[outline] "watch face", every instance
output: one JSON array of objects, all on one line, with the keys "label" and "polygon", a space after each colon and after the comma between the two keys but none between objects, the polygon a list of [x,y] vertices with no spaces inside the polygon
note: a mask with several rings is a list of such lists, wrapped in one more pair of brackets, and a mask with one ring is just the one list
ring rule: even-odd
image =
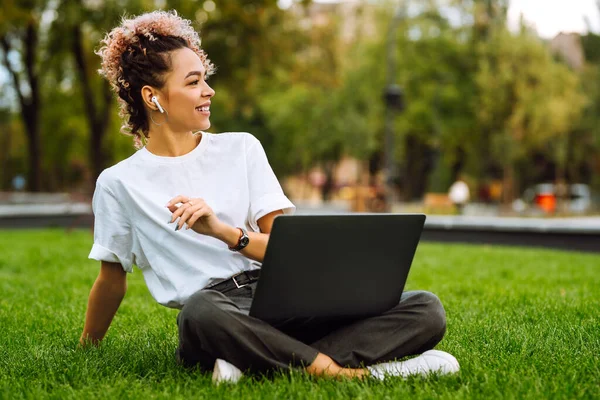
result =
[{"label": "watch face", "polygon": [[247,246],[249,242],[249,237],[245,236],[240,239],[240,245],[245,246]]}]

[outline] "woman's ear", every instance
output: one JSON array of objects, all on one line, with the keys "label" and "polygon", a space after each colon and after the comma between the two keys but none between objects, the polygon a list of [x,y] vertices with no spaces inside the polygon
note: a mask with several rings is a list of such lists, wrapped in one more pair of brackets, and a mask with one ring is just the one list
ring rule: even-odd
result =
[{"label": "woman's ear", "polygon": [[151,110],[158,110],[157,106],[152,100],[153,97],[156,96],[158,97],[155,90],[151,87],[147,85],[145,85],[141,90],[141,96],[145,106]]}]

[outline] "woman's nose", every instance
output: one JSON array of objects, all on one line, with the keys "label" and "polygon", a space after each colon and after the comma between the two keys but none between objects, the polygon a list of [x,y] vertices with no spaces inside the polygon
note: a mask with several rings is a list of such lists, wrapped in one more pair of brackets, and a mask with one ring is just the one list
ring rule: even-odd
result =
[{"label": "woman's nose", "polygon": [[203,97],[213,97],[215,94],[215,90],[207,84],[206,83],[206,87],[202,94],[203,94]]}]

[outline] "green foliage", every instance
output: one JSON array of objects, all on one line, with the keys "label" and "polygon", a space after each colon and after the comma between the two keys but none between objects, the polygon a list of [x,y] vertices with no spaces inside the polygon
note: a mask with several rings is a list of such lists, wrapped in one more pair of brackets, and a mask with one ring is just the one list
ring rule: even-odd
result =
[{"label": "green foliage", "polygon": [[249,3],[240,1],[214,2],[214,9],[205,6],[206,2],[167,1],[167,8],[175,8],[184,16],[197,22],[202,39],[202,45],[217,68],[217,73],[209,79],[216,92],[213,108],[219,110],[212,119],[213,131],[250,131],[268,145],[272,139],[273,133],[266,130],[265,117],[259,107],[259,102],[266,91],[276,84],[276,77],[279,72],[288,70],[293,66],[295,53],[302,46],[303,38],[291,16],[278,7],[276,0],[262,0]]},{"label": "green foliage", "polygon": [[246,377],[237,385],[212,386],[209,373],[184,369],[176,365],[174,355],[177,344],[176,311],[160,306],[151,298],[139,269],[129,276],[127,294],[101,347],[83,350],[75,348],[83,327],[88,295],[99,270],[99,263],[86,258],[92,242],[92,233],[81,231],[0,231],[0,323],[3,333],[0,337],[0,398],[116,399],[158,398],[171,399],[207,398],[314,399],[345,398],[385,399],[408,398],[414,399],[447,398],[498,399],[595,398],[600,381],[597,356],[600,351],[598,308],[600,304],[597,294],[600,289],[599,256],[555,251],[499,247],[421,243],[416,255],[406,290],[420,289],[435,292],[444,304],[448,322],[446,336],[437,348],[454,354],[462,367],[458,376],[406,380],[366,381],[312,379],[299,372],[284,372],[272,379]]},{"label": "green foliage", "polygon": [[590,62],[596,64],[600,64],[600,35],[596,34],[592,32],[590,32],[582,37],[582,45],[584,53],[585,59]]},{"label": "green foliage", "polygon": [[[386,83],[386,35],[395,2],[365,3],[348,15],[323,12],[317,20],[310,17],[314,11],[309,0],[290,10],[279,9],[276,0],[244,1],[167,0],[47,1],[40,0],[24,2],[4,0],[0,24],[0,35],[7,34],[16,45],[25,26],[33,21],[41,27],[36,66],[41,81],[40,127],[44,183],[49,190],[61,190],[79,184],[79,177],[88,175],[92,166],[94,122],[84,101],[91,96],[99,116],[104,106],[109,106],[107,134],[102,138],[103,166],[111,165],[133,152],[131,139],[120,135],[115,102],[105,103],[102,90],[106,85],[95,72],[100,62],[93,52],[102,36],[123,17],[151,10],[158,3],[192,20],[202,35],[203,46],[219,70],[209,81],[217,93],[213,102],[212,131],[248,131],[260,138],[278,175],[301,172],[317,164],[334,162],[346,154],[364,161],[376,159],[385,151],[383,91]],[[506,177],[506,185],[521,189],[550,175],[583,182],[598,180],[600,164],[600,62],[597,56],[598,35],[588,34],[581,39],[588,63],[583,71],[573,71],[551,56],[548,46],[524,25],[517,34],[506,31],[506,0],[450,1],[465,23],[459,27],[451,22],[439,1],[420,2],[413,13],[404,18],[397,31],[397,65],[392,77],[404,88],[406,108],[394,118],[395,158],[405,198],[419,197],[426,191],[445,191],[460,172],[468,174],[477,182]],[[9,170],[0,180],[5,189],[8,175],[26,171],[27,151],[14,146],[0,158]],[[74,62],[75,30],[83,31],[84,71]],[[12,143],[23,143],[25,123],[11,123]],[[10,91],[2,90],[3,103],[17,104]],[[12,58],[23,53],[23,48],[15,45]],[[533,158],[542,160],[546,168],[537,168]],[[86,76],[90,95],[86,95],[82,81]]]},{"label": "green foliage", "polygon": [[[396,126],[397,156],[403,166],[404,171],[421,171],[422,175],[413,177],[417,181],[425,181],[431,172],[428,190],[445,192],[454,179],[453,165],[461,162],[465,152],[471,156],[474,152],[468,152],[477,134],[473,126],[476,83],[473,78],[474,64],[469,43],[459,38],[465,34],[464,29],[453,28],[434,7],[405,22],[399,48],[398,80],[406,90],[406,111],[398,118]],[[411,146],[420,142],[421,151]],[[423,184],[412,192],[426,189]],[[412,166],[413,163],[421,163],[421,166]],[[405,191],[411,190],[405,187]]]},{"label": "green foliage", "polygon": [[[293,70],[278,74],[276,84],[266,88],[259,104],[265,116],[265,122],[272,135],[271,159],[282,172],[292,172],[305,171],[313,165],[329,161],[336,161],[345,154],[364,160],[380,149],[383,119],[383,106],[380,100],[384,85],[380,65],[381,50],[372,44],[372,40],[365,40],[360,36],[348,43],[342,43],[337,36],[340,20],[332,19],[331,24],[326,26],[315,26],[306,37],[309,45],[300,53]],[[356,31],[360,31],[362,21],[358,15]]]}]

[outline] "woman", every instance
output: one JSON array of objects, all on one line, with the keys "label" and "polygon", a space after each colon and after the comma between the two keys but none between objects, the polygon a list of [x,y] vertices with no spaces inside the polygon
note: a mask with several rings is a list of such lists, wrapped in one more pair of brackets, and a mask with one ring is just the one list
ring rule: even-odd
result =
[{"label": "woman", "polygon": [[[442,339],[445,329],[445,313],[437,297],[427,292],[405,292],[399,305],[381,316],[343,326],[316,327],[301,321],[292,321],[275,327],[247,315],[274,217],[294,211],[294,206],[283,193],[259,141],[248,133],[211,134],[203,131],[210,127],[210,103],[215,93],[205,80],[215,69],[200,47],[200,39],[188,22],[173,12],[153,12],[123,21],[106,36],[98,53],[102,59],[101,71],[118,95],[124,123],[123,131],[133,136],[138,152],[103,172],[98,179],[93,201],[95,217],[94,243],[89,257],[101,261],[100,273],[91,291],[81,343],[97,343],[104,337],[126,291],[126,272],[131,272],[133,263],[141,269],[152,296],[162,305],[182,309],[178,316],[179,346],[176,353],[178,362],[213,370],[214,380],[237,380],[242,371],[262,372],[291,366],[315,375],[361,377],[426,373],[432,371],[453,372],[459,369],[456,360],[445,352],[431,351],[406,362],[383,362],[429,350]],[[390,338],[381,342],[370,338],[373,332]]]}]

